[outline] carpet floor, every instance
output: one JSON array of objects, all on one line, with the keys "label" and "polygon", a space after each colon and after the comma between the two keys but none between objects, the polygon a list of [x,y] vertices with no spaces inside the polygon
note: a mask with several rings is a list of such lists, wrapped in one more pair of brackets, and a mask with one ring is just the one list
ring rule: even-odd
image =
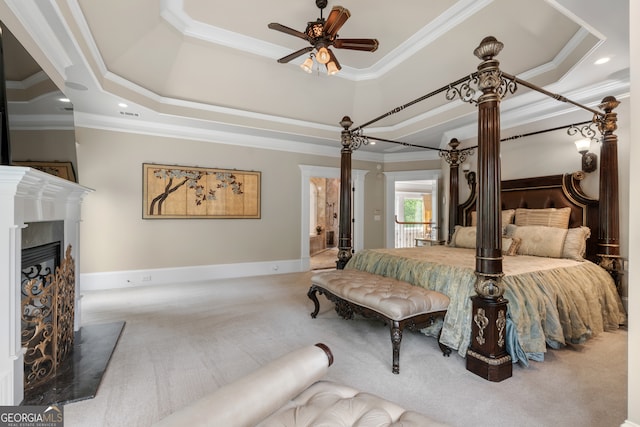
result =
[{"label": "carpet floor", "polygon": [[388,328],[378,321],[358,318],[347,322],[336,314],[331,303],[320,297],[321,309],[316,320],[309,317],[314,305],[306,296],[312,272],[86,292],[82,300],[82,319],[86,324],[122,321],[126,324],[95,398],[65,405],[65,426],[147,426],[221,386],[296,348],[318,342],[327,343],[336,357],[327,378],[385,398],[453,426],[514,426],[613,427],[623,424],[627,413],[627,334],[625,330],[603,333],[580,345],[547,351],[544,362],[534,362],[527,368],[515,365],[512,377],[499,383],[488,382],[465,369],[465,360],[455,353],[443,358],[435,339],[419,333],[405,332],[400,355],[400,375],[391,374],[391,346]]}]

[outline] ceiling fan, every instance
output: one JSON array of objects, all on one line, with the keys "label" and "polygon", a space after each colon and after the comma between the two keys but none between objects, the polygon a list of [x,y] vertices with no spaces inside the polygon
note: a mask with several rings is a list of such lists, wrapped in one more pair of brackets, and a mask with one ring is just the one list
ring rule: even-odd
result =
[{"label": "ceiling fan", "polygon": [[316,0],[316,4],[320,11],[320,17],[315,21],[308,22],[305,31],[301,32],[277,23],[268,24],[269,28],[307,40],[311,45],[278,59],[278,63],[286,63],[306,53],[312,52],[310,55],[301,66],[307,72],[312,73],[314,55],[318,62],[325,65],[330,76],[336,73],[342,68],[330,48],[332,46],[338,49],[344,49],[374,52],[378,47],[378,39],[339,39],[337,33],[350,16],[349,10],[341,6],[334,6],[326,20],[322,17],[322,11],[327,5],[328,0]]}]

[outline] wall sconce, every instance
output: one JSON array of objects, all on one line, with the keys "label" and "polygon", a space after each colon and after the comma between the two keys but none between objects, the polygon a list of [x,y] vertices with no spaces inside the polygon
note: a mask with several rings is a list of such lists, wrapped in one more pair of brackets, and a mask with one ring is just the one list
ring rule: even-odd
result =
[{"label": "wall sconce", "polygon": [[583,172],[589,173],[595,171],[597,167],[597,155],[594,153],[588,152],[591,144],[591,139],[581,139],[574,142],[578,151],[582,155],[582,159],[581,166]]},{"label": "wall sconce", "polygon": [[471,168],[471,164],[469,163],[464,163],[462,166],[463,172],[468,184],[469,188],[471,189],[475,186],[476,182],[476,173],[470,170]]}]

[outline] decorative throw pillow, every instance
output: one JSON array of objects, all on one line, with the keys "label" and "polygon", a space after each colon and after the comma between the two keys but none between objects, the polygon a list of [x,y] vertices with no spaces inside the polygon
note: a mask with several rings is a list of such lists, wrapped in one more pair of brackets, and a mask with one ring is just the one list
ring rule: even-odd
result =
[{"label": "decorative throw pillow", "polygon": [[568,229],[563,248],[562,257],[572,259],[579,261],[583,261],[586,250],[586,241],[590,236],[591,232],[589,228],[585,226],[573,228]]},{"label": "decorative throw pillow", "polygon": [[457,225],[454,230],[454,233],[451,240],[451,246],[465,248],[476,248],[476,227],[464,227]]},{"label": "decorative throw pillow", "polygon": [[[513,223],[515,215],[515,209],[505,209],[507,210],[502,210],[501,215],[502,227],[504,233],[505,225]],[[473,226],[477,225],[477,212],[472,210],[471,215],[471,225]]]},{"label": "decorative throw pillow", "polygon": [[502,251],[503,255],[512,256],[516,255],[521,243],[521,239],[517,238],[513,238],[503,237],[502,240]]},{"label": "decorative throw pillow", "polygon": [[520,246],[517,253],[521,255],[529,255],[545,257],[561,258],[563,254],[563,249],[565,240],[568,230],[556,227],[540,226],[517,226],[513,232],[512,237],[521,239]]},{"label": "decorative throw pillow", "polygon": [[519,227],[514,224],[507,224],[505,227],[504,234],[502,234],[506,237],[513,237],[515,230]]},{"label": "decorative throw pillow", "polygon": [[515,224],[519,226],[544,226],[568,229],[571,210],[570,206],[564,208],[527,209],[521,208],[515,209]]},{"label": "decorative throw pillow", "polygon": [[[455,226],[455,230],[451,242],[451,246],[463,248],[476,248],[476,241],[477,227],[469,227]],[[502,253],[505,255],[516,255],[520,244],[520,238],[510,238],[502,237]]]}]

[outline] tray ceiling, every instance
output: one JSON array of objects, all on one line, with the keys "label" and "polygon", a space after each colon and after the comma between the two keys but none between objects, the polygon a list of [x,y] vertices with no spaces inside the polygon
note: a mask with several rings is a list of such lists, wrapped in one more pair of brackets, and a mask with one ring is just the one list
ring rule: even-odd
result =
[{"label": "tray ceiling", "polygon": [[[73,103],[76,125],[121,127],[140,132],[165,129],[166,133],[237,144],[249,135],[256,145],[318,153],[339,147],[340,118],[348,114],[356,126],[475,71],[479,61],[472,52],[485,36],[492,35],[506,45],[498,57],[503,70],[582,103],[595,104],[605,96],[628,93],[628,3],[567,0],[441,0],[432,2],[409,0],[392,6],[380,0],[330,2],[324,17],[335,3],[350,9],[351,16],[339,32],[340,38],[377,37],[381,45],[375,53],[333,49],[343,68],[336,76],[327,76],[323,69],[307,75],[299,67],[305,55],[285,65],[275,60],[307,45],[305,41],[267,28],[269,22],[277,22],[300,31],[320,14],[313,0],[292,2],[283,0],[234,2],[183,0],[62,0],[47,2],[3,0],[0,11],[3,20]],[[372,125],[367,134],[429,146],[443,146],[452,137],[473,138],[476,107],[457,101],[448,101],[442,93]],[[517,126],[567,111],[567,107],[521,88],[502,102],[504,127]],[[393,159],[418,149],[380,142],[360,149],[374,158]],[[33,62],[21,61],[6,75],[15,80],[14,91],[28,91],[35,74]],[[592,62],[605,54],[613,59],[600,67]],[[128,103],[126,110],[116,106],[118,101]]]}]

